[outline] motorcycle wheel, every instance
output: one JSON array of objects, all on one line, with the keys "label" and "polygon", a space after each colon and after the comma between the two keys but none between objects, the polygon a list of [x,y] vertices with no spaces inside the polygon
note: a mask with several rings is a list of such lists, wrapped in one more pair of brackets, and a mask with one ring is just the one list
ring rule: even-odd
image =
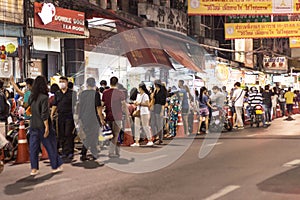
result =
[{"label": "motorcycle wheel", "polygon": [[231,131],[233,128],[233,126],[230,120],[227,121],[229,122],[227,122],[225,127],[227,131]]}]

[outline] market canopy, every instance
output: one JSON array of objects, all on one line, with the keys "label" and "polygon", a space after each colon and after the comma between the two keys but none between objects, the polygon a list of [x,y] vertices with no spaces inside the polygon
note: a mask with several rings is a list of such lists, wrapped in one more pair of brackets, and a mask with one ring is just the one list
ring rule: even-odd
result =
[{"label": "market canopy", "polygon": [[120,22],[116,22],[116,28],[119,33],[102,42],[97,48],[97,52],[105,53],[109,52],[118,55],[126,55],[132,67],[148,66],[153,67],[165,67],[171,69],[175,69],[170,59],[171,58],[186,68],[198,72],[203,72],[205,64],[205,56],[206,52],[204,48],[200,46],[197,42],[180,33],[157,29],[152,27],[129,29]]}]

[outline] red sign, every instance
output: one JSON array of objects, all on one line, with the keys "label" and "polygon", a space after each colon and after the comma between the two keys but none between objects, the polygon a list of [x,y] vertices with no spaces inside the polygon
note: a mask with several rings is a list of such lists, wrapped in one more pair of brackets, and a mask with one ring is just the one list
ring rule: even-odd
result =
[{"label": "red sign", "polygon": [[45,29],[49,30],[62,32],[81,35],[84,35],[84,28],[85,20],[84,13],[76,11],[56,7],[51,3],[42,3],[35,2],[34,5],[34,24],[35,28]]}]

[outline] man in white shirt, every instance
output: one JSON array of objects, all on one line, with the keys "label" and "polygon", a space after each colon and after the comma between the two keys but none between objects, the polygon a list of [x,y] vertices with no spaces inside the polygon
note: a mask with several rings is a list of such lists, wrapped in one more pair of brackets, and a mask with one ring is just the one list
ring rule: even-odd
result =
[{"label": "man in white shirt", "polygon": [[232,97],[232,100],[234,103],[235,108],[237,117],[236,122],[238,130],[239,129],[244,129],[243,121],[242,119],[243,107],[244,101],[245,91],[244,91],[239,87],[241,87],[241,83],[240,82],[236,82],[234,85],[235,89]]}]

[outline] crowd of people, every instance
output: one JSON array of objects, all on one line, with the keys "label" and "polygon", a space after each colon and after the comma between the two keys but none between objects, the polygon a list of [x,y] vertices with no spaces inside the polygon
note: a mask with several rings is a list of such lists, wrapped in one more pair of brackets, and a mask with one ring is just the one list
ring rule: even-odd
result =
[{"label": "crowd of people", "polygon": [[[286,91],[277,87],[272,88],[268,85],[260,87],[241,88],[241,83],[236,82],[229,93],[224,85],[221,89],[216,85],[210,91],[205,87],[192,91],[183,80],[179,80],[177,86],[168,87],[159,80],[155,80],[152,87],[142,82],[129,92],[119,82],[117,77],[111,77],[109,84],[103,79],[100,83],[100,88],[96,87],[97,83],[93,77],[86,79],[85,87],[75,91],[71,82],[65,77],[59,77],[59,84],[49,85],[44,76],[39,76],[35,79],[26,79],[25,85],[15,83],[13,77],[9,78],[14,90],[4,88],[4,83],[0,80],[0,121],[10,124],[20,119],[30,120],[29,138],[31,169],[31,176],[39,173],[38,157],[40,152],[40,143],[44,145],[48,153],[53,173],[62,172],[62,163],[72,161],[75,147],[74,142],[75,136],[79,135],[83,144],[80,161],[97,160],[99,156],[99,131],[107,127],[111,130],[112,138],[110,139],[108,157],[117,159],[120,155],[120,144],[124,139],[125,125],[131,122],[132,135],[134,142],[130,147],[137,147],[143,144],[147,146],[162,145],[165,138],[172,138],[177,135],[179,119],[182,118],[183,132],[187,137],[193,133],[200,134],[206,134],[210,133],[211,120],[214,110],[221,109],[226,105],[230,107],[233,119],[233,129],[244,129],[244,125],[250,118],[253,108],[258,105],[263,108],[262,121],[264,127],[268,127],[274,118],[278,117],[277,112],[277,106],[281,108],[281,116],[288,115],[287,120],[292,120],[293,107],[295,104],[300,105],[300,91],[294,91],[290,88]],[[200,121],[198,129],[194,132],[194,116]],[[88,157],[88,149],[93,155]],[[103,161],[98,164],[104,165]]]}]

